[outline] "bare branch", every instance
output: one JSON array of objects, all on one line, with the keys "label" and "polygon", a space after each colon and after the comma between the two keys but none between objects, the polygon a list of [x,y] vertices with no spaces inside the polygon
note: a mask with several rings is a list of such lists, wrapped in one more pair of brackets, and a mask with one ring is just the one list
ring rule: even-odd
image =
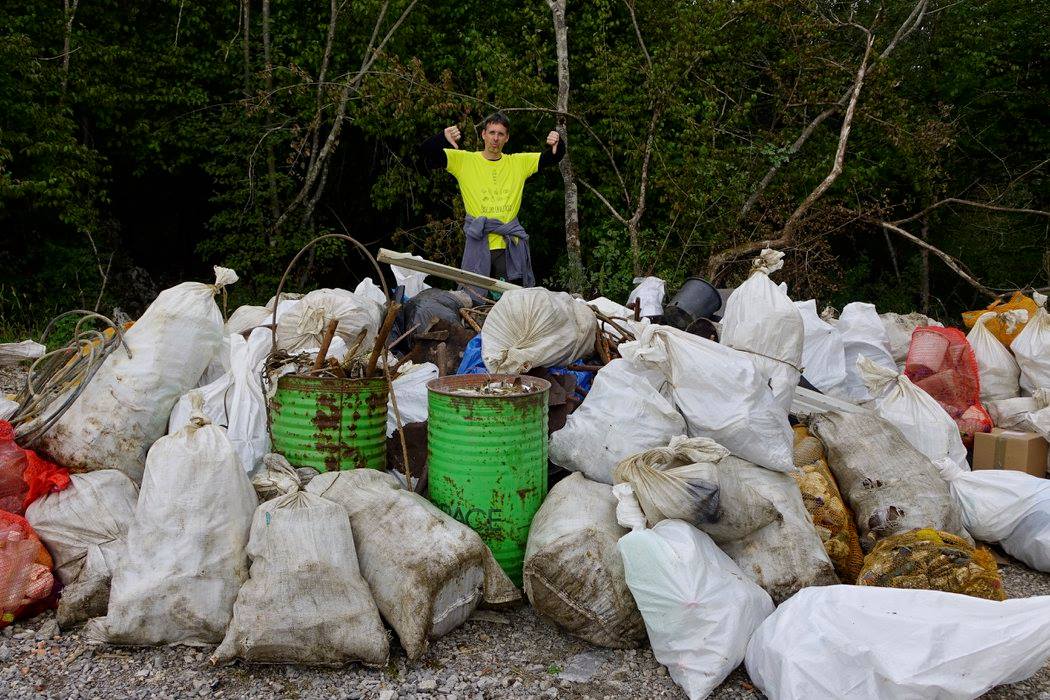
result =
[{"label": "bare branch", "polygon": [[634,4],[634,0],[623,0],[629,11],[637,39],[641,50],[646,60],[650,75],[652,75],[653,69],[653,63],[642,36],[635,12]]},{"label": "bare branch", "polygon": [[951,269],[963,279],[981,293],[993,298],[999,295],[974,278],[966,269],[961,261],[893,223],[881,221],[873,221],[878,225],[887,230],[905,238],[938,257]]},{"label": "bare branch", "polygon": [[981,202],[956,198],[947,198],[933,204],[914,215],[891,222],[897,225],[908,223],[924,216],[931,211],[945,205],[952,204],[958,204],[992,211],[1041,216],[1050,218],[1050,211],[1046,211],[1034,209],[1005,207]]},{"label": "bare branch", "polygon": [[628,220],[618,212],[614,206],[597,190],[585,180],[581,178],[577,181],[594,194],[606,207],[618,222],[626,226],[629,225]]},{"label": "bare branch", "polygon": [[867,34],[865,51],[854,82],[854,86],[840,131],[839,140],[831,171],[819,185],[812,191],[792,214],[784,226],[782,235],[790,240],[799,221],[818,199],[826,192],[839,176],[843,169],[848,139],[856,106],[864,81],[870,54],[873,44],[873,35],[865,30]]},{"label": "bare branch", "polygon": [[[303,203],[318,179],[321,168],[337,142],[341,132],[351,92],[359,88],[362,79],[392,36],[412,11],[419,0],[412,0],[399,17],[386,33],[381,41],[373,48],[374,39],[378,34],[388,4],[388,0],[384,4],[373,30],[373,34],[359,70],[355,76],[344,84],[331,130],[315,160],[311,163],[302,186],[292,201],[278,219],[273,227],[276,231],[286,221],[293,209]],[[305,216],[309,217],[310,213],[308,210]]]},{"label": "bare branch", "polygon": [[[850,86],[833,105],[820,113],[804,127],[800,134],[786,152],[787,158],[771,165],[741,209],[738,218],[743,219],[750,211],[784,164],[800,150],[814,132],[827,118],[847,105],[855,86]],[[874,70],[891,55],[900,42],[910,36],[921,23],[925,15],[929,0],[919,0],[884,50],[879,54],[877,60],[873,62],[872,70]]]}]

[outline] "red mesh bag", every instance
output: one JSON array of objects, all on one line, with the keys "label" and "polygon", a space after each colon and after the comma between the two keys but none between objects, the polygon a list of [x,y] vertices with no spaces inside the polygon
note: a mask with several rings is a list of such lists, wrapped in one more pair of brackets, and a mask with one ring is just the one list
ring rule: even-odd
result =
[{"label": "red mesh bag", "polygon": [[27,487],[27,492],[22,505],[23,513],[36,499],[53,492],[61,491],[69,486],[71,482],[68,470],[40,456],[32,450],[26,450],[27,465],[23,477]]},{"label": "red mesh bag", "polygon": [[0,419],[0,511],[19,514],[24,513],[24,502],[28,492],[28,487],[24,479],[24,472],[28,464],[25,451],[14,442],[14,430],[9,422]]},{"label": "red mesh bag", "polygon": [[53,563],[51,557],[28,522],[20,516],[0,510],[0,628],[7,626],[20,617],[28,617],[52,605],[54,601],[53,591],[55,582],[51,570]]},{"label": "red mesh bag", "polygon": [[969,447],[973,445],[973,438],[976,433],[991,431],[992,420],[980,401],[979,371],[973,351],[962,332],[956,328],[920,327],[913,332],[905,367],[905,374],[911,381],[935,399],[957,423],[964,443]]}]

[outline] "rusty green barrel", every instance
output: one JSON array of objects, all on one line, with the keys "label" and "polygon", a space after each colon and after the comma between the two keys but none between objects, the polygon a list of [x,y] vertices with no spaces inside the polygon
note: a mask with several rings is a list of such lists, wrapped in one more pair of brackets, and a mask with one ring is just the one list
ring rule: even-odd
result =
[{"label": "rusty green barrel", "polygon": [[315,468],[321,472],[365,467],[379,469],[386,469],[387,385],[385,379],[350,379],[289,376],[279,377],[277,390],[270,407],[270,431],[274,451],[283,455],[293,466]]},{"label": "rusty green barrel", "polygon": [[428,383],[429,405],[428,442],[430,500],[445,512],[474,529],[486,543],[505,572],[520,587],[522,583],[522,564],[530,525],[547,492],[547,431],[549,382],[530,376],[521,377],[522,388],[506,394],[495,396],[462,393],[493,382],[517,379],[509,375],[458,375],[435,379]]}]

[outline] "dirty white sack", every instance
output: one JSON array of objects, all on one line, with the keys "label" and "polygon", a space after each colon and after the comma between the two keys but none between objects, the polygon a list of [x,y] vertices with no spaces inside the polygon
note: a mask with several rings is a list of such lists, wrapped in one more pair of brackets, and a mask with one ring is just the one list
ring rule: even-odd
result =
[{"label": "dirty white sack", "polygon": [[586,399],[567,419],[565,426],[551,435],[549,446],[549,458],[554,464],[573,471],[581,472],[589,479],[607,484],[613,484],[613,470],[619,461],[644,450],[666,445],[673,436],[686,434],[685,421],[672,403],[670,385],[661,370],[642,366],[624,359],[614,359],[598,371]]},{"label": "dirty white sack", "polygon": [[553,292],[540,287],[506,291],[491,309],[482,330],[482,358],[489,372],[511,374],[525,373],[536,367],[564,366],[592,353],[597,325],[596,318],[584,301],[575,299],[565,292]]},{"label": "dirty white sack", "polygon": [[817,313],[815,300],[811,299],[804,301],[797,301],[793,304],[798,310],[803,321],[804,335],[802,358],[803,375],[812,385],[822,392],[840,398],[847,398],[846,384],[845,352],[842,336],[836,327],[822,319]]},{"label": "dirty white sack", "polygon": [[358,660],[373,667],[387,664],[389,648],[388,638],[370,590],[360,572],[349,521],[344,507],[313,494],[295,491],[260,504],[254,514],[247,550],[251,563],[249,578],[239,590],[226,636],[211,658],[216,664],[240,658],[250,662],[339,665]]},{"label": "dirty white sack", "polygon": [[576,472],[553,487],[532,521],[525,554],[523,572],[524,590],[530,602],[539,614],[553,621],[564,630],[595,645],[613,648],[634,648],[645,638],[643,621],[625,581],[623,564],[616,543],[627,531],[617,523],[615,498],[609,485],[588,480]]},{"label": "dirty white sack", "polygon": [[394,476],[371,469],[358,469],[340,472],[327,472],[312,479],[305,490],[341,504],[348,512],[362,575],[369,584],[383,618],[394,628],[409,659],[416,660],[426,651],[430,639],[441,637],[466,621],[480,602],[502,604],[520,600],[520,594],[496,562],[487,546],[474,531],[450,517],[424,498],[402,488]]},{"label": "dirty white sack", "polygon": [[888,369],[900,371],[892,355],[887,334],[873,304],[858,302],[853,302],[845,306],[835,326],[841,335],[844,343],[847,398],[854,401],[865,401],[871,398],[857,367],[857,360],[861,355]]},{"label": "dirty white sack", "polygon": [[391,437],[397,430],[397,418],[392,405],[395,398],[402,425],[428,420],[428,396],[427,383],[439,376],[439,368],[433,363],[414,364],[407,361],[392,382],[393,398],[388,397],[388,404],[386,428],[386,437]]},{"label": "dirty white sack", "polygon": [[181,431],[158,440],[150,449],[134,517],[127,534],[127,547],[114,569],[108,615],[89,622],[89,638],[122,645],[184,644],[200,647],[221,642],[231,617],[234,600],[249,571],[245,550],[257,497],[223,429],[211,424],[199,411]]},{"label": "dirty white sack", "polygon": [[311,347],[316,348],[321,345],[326,327],[331,320],[338,320],[336,333],[349,347],[363,328],[366,332],[363,346],[370,347],[382,321],[382,306],[373,300],[356,295],[348,290],[323,288],[309,292],[293,307],[278,318],[277,327],[278,348],[292,353]]},{"label": "dirty white sack", "polygon": [[1035,315],[1014,339],[1010,346],[1020,369],[1020,388],[1030,393],[1041,388],[1050,388],[1050,316],[1046,309],[1047,296],[1035,291],[1033,297],[1039,307]]},{"label": "dirty white sack", "polygon": [[619,344],[621,356],[643,367],[659,369],[671,385],[674,402],[685,419],[690,436],[711,438],[737,456],[770,469],[787,472],[794,469],[792,457],[793,435],[786,410],[775,402],[766,379],[747,354],[671,327],[653,324],[640,328],[637,340]]},{"label": "dirty white sack", "polygon": [[635,300],[639,300],[640,306],[640,315],[643,317],[658,316],[663,314],[663,301],[665,294],[665,281],[657,276],[635,277],[633,282],[636,286],[630,293],[628,297],[628,306],[634,305]]},{"label": "dirty white sack", "polygon": [[116,468],[137,482],[141,481],[146,454],[152,444],[165,433],[169,416],[179,397],[195,385],[219,348],[223,331],[222,316],[213,298],[223,287],[236,281],[236,273],[226,268],[216,267],[215,285],[187,282],[163,291],[124,336],[131,354],[121,345],[107,357],[89,384],[68,410],[42,438],[38,448],[58,463],[78,471]]},{"label": "dirty white sack", "polygon": [[1024,309],[1016,309],[1000,315],[994,312],[987,313],[980,316],[966,337],[973,351],[979,371],[980,396],[982,403],[1016,397],[1020,394],[1019,379],[1020,369],[1012,353],[985,326],[986,321],[1001,316],[1006,324],[1007,332],[1013,333],[1017,323],[1026,321],[1029,313]]},{"label": "dirty white sack", "polygon": [[721,322],[720,342],[735,349],[747,352],[755,366],[769,379],[775,401],[786,411],[790,410],[795,388],[800,378],[805,335],[805,327],[799,311],[783,289],[771,281],[769,275],[783,267],[784,252],[765,248],[753,262],[750,277],[729,295]]}]

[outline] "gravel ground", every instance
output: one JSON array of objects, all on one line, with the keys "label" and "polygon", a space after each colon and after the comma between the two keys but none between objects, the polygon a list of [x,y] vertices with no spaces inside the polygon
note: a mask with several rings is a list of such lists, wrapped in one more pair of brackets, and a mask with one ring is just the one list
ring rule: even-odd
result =
[{"label": "gravel ground", "polygon": [[[434,643],[423,660],[410,665],[396,647],[389,665],[380,670],[352,666],[335,670],[286,665],[212,667],[207,660],[210,651],[178,647],[129,649],[88,646],[77,632],[59,635],[52,612],[2,630],[0,645],[0,695],[12,698],[62,698],[183,697],[377,698],[381,700],[416,697],[454,699],[509,697],[620,698],[684,698],[649,649],[626,651],[600,649],[561,632],[527,607],[508,613],[482,612],[462,627]],[[1050,576],[1013,564],[1000,566],[1009,597],[1050,595]],[[1001,700],[1018,698],[1050,700],[1050,663],[1029,680],[995,689],[984,697]],[[741,666],[718,688],[711,698],[760,698]]]}]

